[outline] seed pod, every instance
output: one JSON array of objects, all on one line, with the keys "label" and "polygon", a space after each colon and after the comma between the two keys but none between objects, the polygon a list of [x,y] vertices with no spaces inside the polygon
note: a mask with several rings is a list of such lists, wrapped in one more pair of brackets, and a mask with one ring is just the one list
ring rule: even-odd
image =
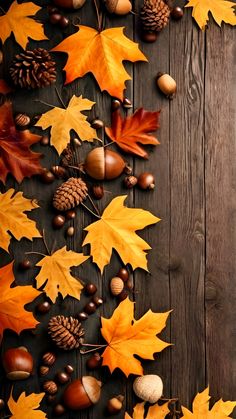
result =
[{"label": "seed pod", "polygon": [[165,74],[159,73],[157,76],[157,84],[160,90],[165,94],[167,98],[172,99],[173,99],[177,89],[176,82],[169,74]]},{"label": "seed pod", "polygon": [[159,400],[162,395],[163,391],[163,383],[161,379],[158,375],[154,375],[150,374],[152,375],[146,375],[138,377],[134,380],[133,387],[133,389],[136,395],[141,399],[150,403],[155,403]]},{"label": "seed pod", "polygon": [[110,288],[112,295],[116,296],[120,294],[122,291],[124,287],[124,283],[122,279],[119,277],[113,277],[110,282]]},{"label": "seed pod", "polygon": [[101,180],[105,179],[110,180],[117,178],[123,171],[125,166],[125,162],[119,154],[111,150],[104,149],[103,147],[98,147],[90,151],[87,156],[84,164],[84,168],[87,174],[93,178],[97,180]]},{"label": "seed pod", "polygon": [[105,3],[105,5],[109,13],[113,13],[119,15],[125,15],[129,13],[131,11],[132,7],[132,6],[129,0],[106,0]]},{"label": "seed pod", "polygon": [[81,410],[89,407],[98,402],[100,398],[101,390],[101,382],[91,376],[84,376],[80,379],[76,379],[69,384],[64,393],[63,398],[64,403],[66,407],[72,410]]}]

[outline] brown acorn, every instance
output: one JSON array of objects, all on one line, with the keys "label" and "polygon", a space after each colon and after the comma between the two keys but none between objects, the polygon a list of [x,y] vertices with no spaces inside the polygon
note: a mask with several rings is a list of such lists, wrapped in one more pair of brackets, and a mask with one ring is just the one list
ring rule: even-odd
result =
[{"label": "brown acorn", "polygon": [[91,376],[84,376],[80,379],[77,379],[71,382],[65,390],[63,396],[63,400],[66,407],[72,410],[81,410],[89,407],[98,402],[100,398],[101,390],[101,385],[102,383],[95,378]]},{"label": "brown acorn", "polygon": [[138,178],[138,185],[141,189],[146,190],[151,190],[155,188],[155,181],[154,177],[151,173],[145,172],[141,174],[140,175]]},{"label": "brown acorn", "polygon": [[132,11],[132,5],[129,0],[105,0],[105,5],[109,13],[113,13],[119,15],[125,15]]},{"label": "brown acorn", "polygon": [[58,391],[57,385],[54,381],[50,380],[43,382],[43,387],[44,391],[48,394],[53,395]]},{"label": "brown acorn", "polygon": [[96,184],[98,185],[93,185],[92,188],[92,194],[94,198],[98,200],[102,198],[104,195],[104,189],[102,185]]},{"label": "brown acorn", "polygon": [[55,354],[51,352],[48,352],[43,355],[42,359],[45,365],[50,366],[54,364],[56,360],[56,358]]},{"label": "brown acorn", "polygon": [[93,370],[98,368],[101,367],[102,363],[102,359],[101,355],[97,352],[96,352],[86,361],[86,365],[89,370]]},{"label": "brown acorn", "polygon": [[168,74],[158,73],[157,78],[157,85],[164,95],[166,95],[167,98],[171,99],[175,96],[177,88],[177,85],[175,80]]},{"label": "brown acorn", "polygon": [[20,380],[28,378],[32,372],[33,368],[33,360],[32,356],[25,347],[20,347],[18,348],[11,348],[6,351],[3,356],[3,366],[6,372],[8,380]]},{"label": "brown acorn", "polygon": [[53,0],[53,3],[57,6],[66,9],[77,9],[81,8],[84,4],[86,0]]},{"label": "brown acorn", "polygon": [[125,167],[125,163],[121,156],[117,153],[111,150],[105,149],[102,147],[98,147],[90,151],[87,156],[84,164],[84,168],[87,174],[93,178],[97,180],[102,180],[104,179],[109,180],[114,179],[121,175]]},{"label": "brown acorn", "polygon": [[107,405],[107,412],[111,415],[115,415],[119,413],[123,406],[124,396],[122,395],[118,395],[118,396],[111,398],[113,399],[108,400]]}]

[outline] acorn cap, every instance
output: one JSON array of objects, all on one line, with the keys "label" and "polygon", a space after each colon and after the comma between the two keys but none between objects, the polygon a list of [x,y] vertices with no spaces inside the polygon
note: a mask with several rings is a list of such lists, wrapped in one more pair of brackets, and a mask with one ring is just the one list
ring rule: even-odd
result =
[{"label": "acorn cap", "polygon": [[92,403],[95,404],[99,401],[100,397],[102,382],[91,376],[83,376],[81,380],[84,387],[84,389]]},{"label": "acorn cap", "polygon": [[105,5],[109,13],[114,13],[115,10],[118,2],[118,0],[106,0],[105,3]]}]

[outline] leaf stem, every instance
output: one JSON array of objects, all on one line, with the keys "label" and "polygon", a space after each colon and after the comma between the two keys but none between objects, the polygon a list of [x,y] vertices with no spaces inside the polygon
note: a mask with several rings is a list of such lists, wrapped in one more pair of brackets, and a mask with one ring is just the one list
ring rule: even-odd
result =
[{"label": "leaf stem", "polygon": [[2,14],[6,14],[6,12],[0,5],[0,10],[4,13]]},{"label": "leaf stem", "polygon": [[34,99],[35,102],[39,102],[53,108],[55,108],[55,106],[48,103],[39,99]]},{"label": "leaf stem", "polygon": [[101,32],[102,30],[102,24],[100,15],[99,10],[99,9],[98,5],[97,0],[93,0],[94,2],[95,9],[96,11],[98,26],[98,32]]},{"label": "leaf stem", "polygon": [[108,143],[103,146],[104,148],[108,146],[109,146],[115,142],[113,141],[112,141]]},{"label": "leaf stem", "polygon": [[102,219],[100,218],[102,217],[94,212],[82,202],[79,204],[81,205],[88,211],[97,218]]},{"label": "leaf stem", "polygon": [[89,353],[94,352],[105,347],[107,347],[107,345],[97,345],[83,344],[83,346],[91,346],[94,348],[84,351],[85,350],[80,350],[80,353],[83,355]]},{"label": "leaf stem", "polygon": [[45,247],[48,253],[48,255],[50,255],[51,257],[52,252],[50,252],[50,251],[45,238],[45,230],[43,229],[42,239]]},{"label": "leaf stem", "polygon": [[100,347],[107,347],[107,344],[101,344],[103,345],[99,344],[100,345],[96,344],[83,343],[82,347],[83,346],[90,347],[97,347],[95,348]]},{"label": "leaf stem", "polygon": [[26,252],[24,253],[28,255],[32,254],[39,255],[44,257],[48,256],[44,254],[43,253],[31,251],[32,252]]},{"label": "leaf stem", "polygon": [[61,102],[62,106],[66,109],[66,106],[59,92],[57,87],[55,85],[55,89],[60,102]]},{"label": "leaf stem", "polygon": [[100,218],[101,216],[101,215],[98,209],[94,203],[90,195],[88,193],[87,197],[95,210],[99,216]]}]

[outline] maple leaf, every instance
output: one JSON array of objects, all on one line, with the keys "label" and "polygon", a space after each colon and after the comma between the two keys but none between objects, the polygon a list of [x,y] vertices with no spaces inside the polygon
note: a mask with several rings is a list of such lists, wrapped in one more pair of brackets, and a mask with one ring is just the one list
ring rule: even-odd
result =
[{"label": "maple leaf", "polygon": [[222,21],[232,25],[236,25],[236,16],[234,11],[235,3],[233,2],[222,0],[189,0],[189,3],[184,7],[193,7],[192,16],[196,21],[200,29],[204,30],[206,25],[209,18],[208,15],[210,11],[214,19],[219,26],[221,26]]},{"label": "maple leaf", "polygon": [[147,158],[148,154],[139,144],[149,144],[156,145],[160,142],[153,136],[148,133],[155,131],[159,126],[159,116],[160,112],[149,112],[140,107],[134,114],[123,119],[122,118],[119,110],[118,110],[112,114],[112,124],[111,128],[107,127],[105,129],[106,133],[111,140],[115,142],[121,148],[128,153],[132,153],[141,157]]},{"label": "maple leaf", "polygon": [[[170,412],[168,406],[168,402],[164,404],[160,406],[161,405],[156,404],[149,407],[147,415],[146,414],[146,419],[165,419],[166,415]],[[125,415],[125,418],[123,419],[144,419],[145,415],[145,403],[143,402],[144,403],[139,403],[135,406],[133,410],[133,414],[132,418],[130,416],[126,411]]]},{"label": "maple leaf", "polygon": [[6,14],[0,17],[0,39],[2,40],[3,44],[13,31],[16,42],[24,49],[25,49],[29,39],[38,40],[38,41],[48,39],[45,35],[43,29],[43,25],[29,17],[36,14],[41,8],[30,2],[18,4],[16,0],[12,4]]},{"label": "maple leaf", "polygon": [[113,248],[117,251],[125,265],[131,264],[133,270],[139,267],[147,271],[147,255],[144,250],[152,249],[145,241],[136,234],[136,230],[140,230],[149,225],[159,222],[161,220],[149,212],[141,209],[128,208],[123,205],[127,195],[123,196],[119,196],[113,199],[106,208],[103,213],[100,220],[89,225],[85,229],[88,233],[82,245],[90,244],[91,248],[91,254],[94,261],[98,266],[102,273],[104,268],[109,263],[112,253]]},{"label": "maple leaf", "polygon": [[12,106],[10,102],[5,102],[0,108],[0,180],[4,183],[6,182],[6,178],[8,173],[12,174],[19,183],[26,177],[29,177],[35,174],[42,172],[42,167],[39,162],[41,154],[33,152],[29,149],[31,145],[39,141],[42,137],[31,133],[27,130],[21,131],[17,131],[14,122],[12,112]]},{"label": "maple leaf", "polygon": [[78,97],[73,95],[66,109],[63,109],[58,107],[54,107],[54,109],[50,110],[41,116],[36,125],[42,127],[43,130],[51,126],[51,143],[56,149],[60,155],[65,148],[70,139],[70,130],[72,129],[76,131],[82,141],[92,141],[97,138],[96,130],[92,128],[87,120],[87,116],[83,115],[80,111],[90,110],[95,103],[87,99],[83,99],[82,96]]},{"label": "maple leaf", "polygon": [[[80,282],[71,275],[70,270],[71,266],[78,266],[88,259],[90,256],[85,256],[81,253],[77,253],[73,251],[67,251],[66,246],[56,251],[50,256],[46,256],[35,265],[41,267],[40,273],[36,277],[37,287],[39,288],[44,285],[44,291],[51,300],[55,302],[59,292],[63,298],[69,295],[75,298],[79,299],[81,291],[83,287]],[[46,279],[47,281],[46,286],[45,283]]]},{"label": "maple leaf", "polygon": [[17,401],[14,400],[11,393],[10,399],[8,401],[8,405],[9,409],[12,414],[13,415],[9,418],[16,419],[46,419],[47,415],[42,411],[41,410],[37,410],[45,394],[46,393],[41,393],[37,394],[33,393],[28,396],[27,397],[25,392],[22,392]]},{"label": "maple leaf", "polygon": [[108,345],[102,355],[103,359],[103,364],[109,367],[111,374],[116,368],[120,368],[127,377],[130,374],[143,375],[143,369],[139,360],[134,357],[134,353],[144,359],[154,359],[153,354],[161,351],[170,345],[156,337],[164,328],[170,312],[162,313],[154,313],[150,310],[143,315],[139,320],[134,320],[134,303],[127,298],[115,309],[111,319],[101,318],[102,325],[101,332]]},{"label": "maple leaf", "polygon": [[122,61],[127,60],[132,62],[139,61],[147,61],[147,59],[139,49],[137,44],[128,38],[123,33],[124,27],[116,28],[112,28],[99,32],[93,28],[81,25],[78,32],[68,37],[51,50],[68,53],[68,60],[64,68],[66,72],[66,84],[71,82],[77,78],[81,77],[90,72],[93,74],[102,92],[106,90],[110,95],[123,100],[123,91],[125,88],[125,81],[132,79],[124,68]]},{"label": "maple leaf", "polygon": [[210,411],[209,408],[209,402],[210,398],[209,393],[209,386],[202,392],[197,394],[193,402],[192,409],[193,407],[193,412],[191,412],[186,408],[182,406],[182,410],[183,414],[182,419],[227,419],[233,410],[236,406],[236,402],[230,401],[225,402],[221,399],[217,401],[214,405]]},{"label": "maple leaf", "polygon": [[32,312],[25,311],[24,306],[34,300],[40,293],[39,291],[28,285],[24,286],[20,286],[10,287],[14,280],[13,267],[13,261],[0,269],[0,337],[2,337],[3,331],[6,329],[10,329],[14,331],[19,334],[22,330],[27,329],[35,328],[38,322],[33,316]]},{"label": "maple leaf", "polygon": [[[39,207],[33,200],[31,200],[23,197],[23,192],[17,192],[16,194],[14,189],[10,188],[6,193],[0,194],[0,247],[7,251],[10,243],[11,235],[15,237],[18,241],[19,240],[24,237],[31,240],[35,237],[42,237],[37,229],[35,221],[28,219],[26,214],[23,213],[26,211],[30,211]],[[9,231],[11,234],[10,236]]]}]

